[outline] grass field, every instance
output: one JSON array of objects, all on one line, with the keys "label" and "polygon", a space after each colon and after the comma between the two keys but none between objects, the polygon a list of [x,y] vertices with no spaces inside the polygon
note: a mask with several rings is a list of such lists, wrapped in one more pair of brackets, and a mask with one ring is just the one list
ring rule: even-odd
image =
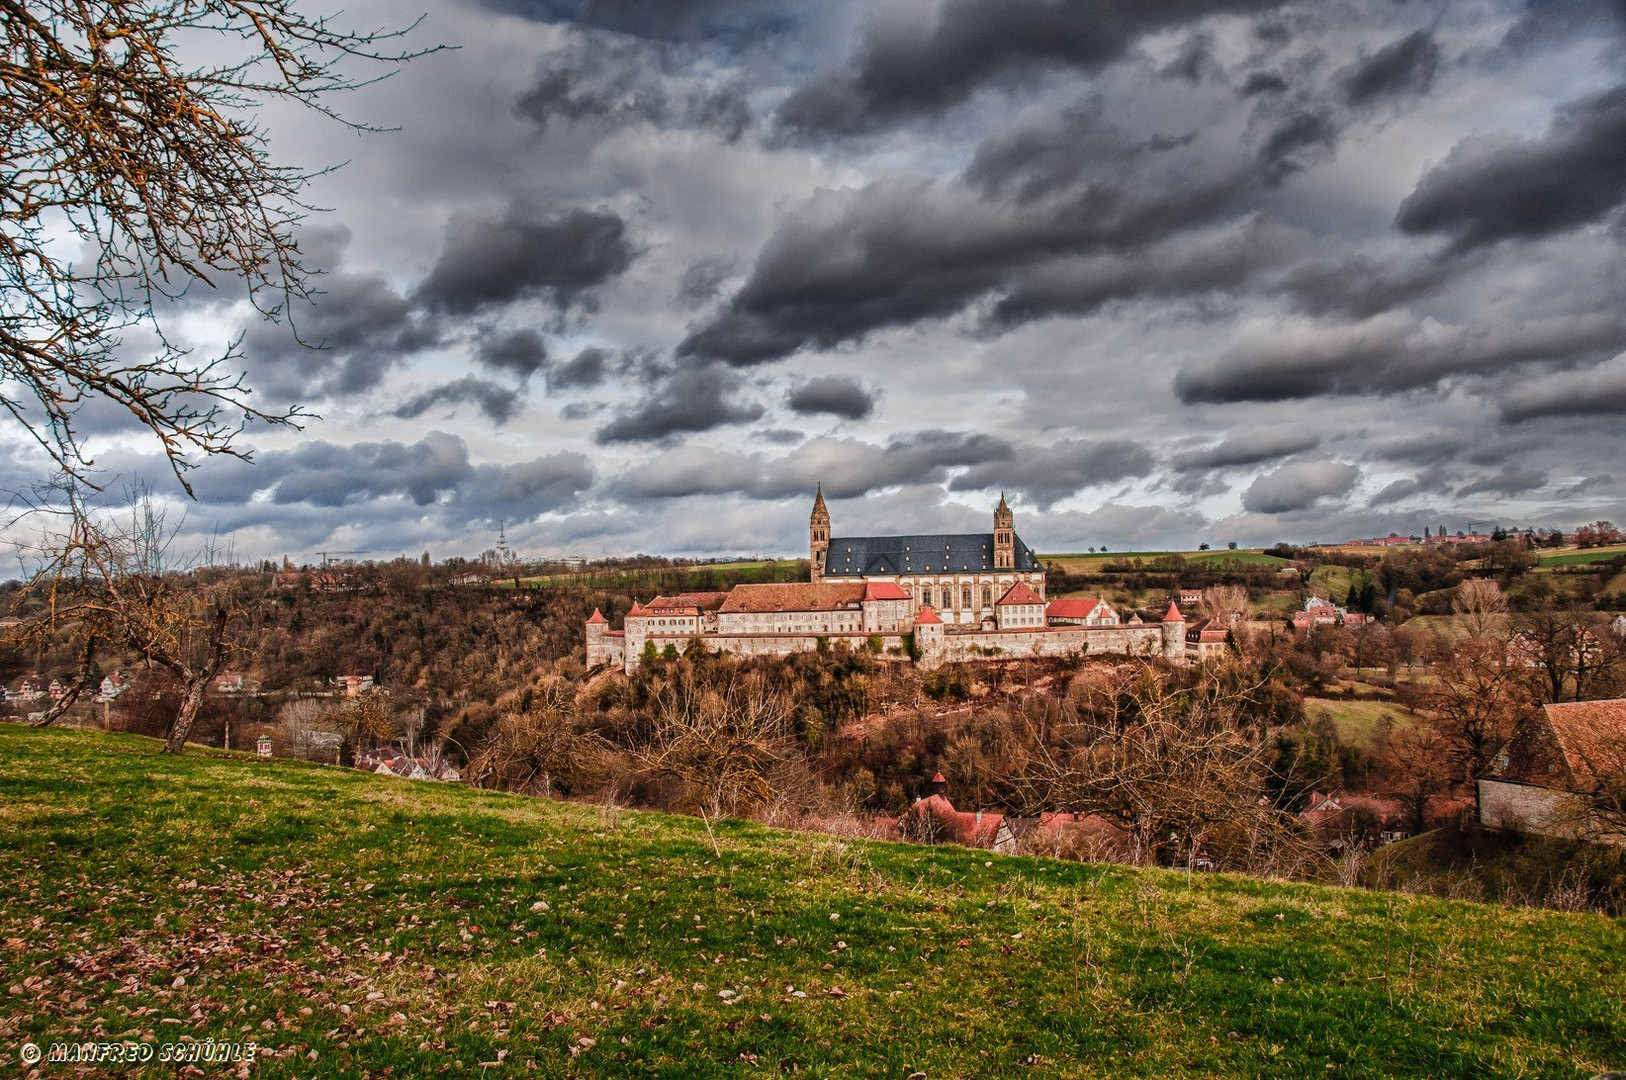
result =
[{"label": "grass field", "polygon": [[[151,1049],[150,1064],[86,1069],[86,1075],[177,1075],[156,1058],[182,1039],[258,1044],[258,1059],[236,1076],[518,1076],[1235,1077],[1581,1077],[1626,1064],[1626,1003],[1622,997],[1626,929],[1611,919],[1244,879],[1062,863],[957,849],[852,843],[761,828],[540,801],[237,755],[162,757],[151,740],[83,732],[36,732],[0,725],[0,986],[0,1067],[17,1074],[22,1043],[110,1042]],[[54,1064],[41,1077],[78,1074]]]},{"label": "grass field", "polygon": [[[707,574],[724,575],[739,575],[751,581],[791,580],[798,574],[797,560],[787,559],[781,561],[759,560],[706,564],[649,570],[587,570],[562,574],[521,577],[519,581],[521,587],[544,588],[562,585],[584,585],[601,588],[627,587],[649,580],[658,575],[679,574],[694,580]],[[497,579],[496,585],[512,587],[511,579]]]},{"label": "grass field", "polygon": [[1054,562],[1070,573],[1102,573],[1107,564],[1137,559],[1145,563],[1161,558],[1177,556],[1192,564],[1209,565],[1231,561],[1244,566],[1267,566],[1278,567],[1286,564],[1279,557],[1256,550],[1219,550],[1213,551],[1152,552],[1146,551],[1130,552],[1045,554],[1037,556],[1042,564],[1047,566]]},{"label": "grass field", "polygon": [[1626,553],[1626,545],[1613,545],[1602,547],[1540,556],[1537,564],[1543,566],[1588,564],[1598,562],[1607,562]]},{"label": "grass field", "polygon": [[1312,717],[1322,710],[1330,713],[1341,741],[1348,744],[1370,747],[1376,742],[1385,718],[1392,720],[1397,727],[1416,722],[1417,716],[1408,710],[1390,702],[1325,698],[1305,698],[1304,703],[1305,714]]}]

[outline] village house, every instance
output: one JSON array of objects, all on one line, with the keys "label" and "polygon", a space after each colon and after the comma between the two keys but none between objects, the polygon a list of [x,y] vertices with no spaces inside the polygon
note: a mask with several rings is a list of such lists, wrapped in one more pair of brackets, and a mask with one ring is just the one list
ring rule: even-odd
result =
[{"label": "village house", "polygon": [[1230,628],[1218,620],[1205,618],[1186,625],[1185,638],[1187,659],[1193,663],[1201,663],[1223,658],[1230,650],[1231,636]]},{"label": "village house", "polygon": [[1312,792],[1308,798],[1306,807],[1298,816],[1300,821],[1323,839],[1334,850],[1370,848],[1403,840],[1410,834],[1407,824],[1405,806],[1399,800],[1369,796]]},{"label": "village house", "polygon": [[105,703],[116,700],[128,687],[127,683],[119,672],[115,672],[104,677],[100,682],[97,700]]},{"label": "village house", "polygon": [[1293,613],[1292,622],[1295,629],[1307,629],[1317,626],[1328,626],[1341,625],[1353,627],[1364,624],[1368,619],[1363,613],[1351,612],[1346,608],[1334,605],[1330,601],[1318,596],[1308,597],[1302,609]]},{"label": "village house", "polygon": [[1546,835],[1602,839],[1617,843],[1626,842],[1622,823],[1601,821],[1592,809],[1588,799],[1600,786],[1626,773],[1626,698],[1599,701],[1550,703],[1526,721],[1493,761],[1492,775],[1478,780],[1480,820],[1484,826]]},{"label": "village house", "polygon": [[686,593],[633,604],[619,631],[596,609],[584,626],[587,666],[618,665],[630,674],[647,655],[686,649],[692,641],[709,650],[743,656],[792,654],[841,644],[915,658],[925,668],[975,660],[1092,654],[1155,656],[1177,663],[1186,662],[1185,618],[1173,602],[1159,625],[1122,619],[1105,601],[1090,598],[1045,602],[1043,569],[1015,532],[1013,514],[1002,497],[994,513],[994,531],[988,534],[832,538],[828,511],[820,491],[816,495],[810,525],[811,582],[739,585],[726,592]]}]

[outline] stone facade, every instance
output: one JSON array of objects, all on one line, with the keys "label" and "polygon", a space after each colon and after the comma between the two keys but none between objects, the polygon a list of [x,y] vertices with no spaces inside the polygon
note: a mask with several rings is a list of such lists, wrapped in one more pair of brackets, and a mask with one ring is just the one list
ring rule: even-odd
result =
[{"label": "stone facade", "polygon": [[909,596],[911,619],[930,606],[948,627],[994,627],[998,622],[998,603],[1017,583],[1027,584],[1043,602],[1046,576],[1033,551],[1021,540],[1014,527],[1014,515],[1003,497],[994,511],[992,532],[985,534],[922,534],[888,537],[834,537],[830,516],[820,489],[816,495],[809,528],[811,578],[816,583],[857,583],[886,582],[897,586]]},{"label": "stone facade", "polygon": [[708,650],[745,656],[786,655],[844,641],[854,649],[880,644],[883,652],[906,652],[909,635],[922,667],[983,660],[1100,655],[1159,657],[1178,664],[1187,661],[1185,618],[1173,603],[1161,623],[1123,622],[1105,601],[1058,601],[1046,608],[1043,572],[1036,557],[1015,532],[1012,512],[1001,498],[990,534],[833,538],[822,491],[817,494],[810,526],[812,582],[737,586],[730,591],[659,596],[628,611],[623,631],[612,630],[598,610],[585,626],[587,666],[615,665],[630,673],[637,668],[651,643],[659,653],[670,645],[682,650],[695,640]]}]

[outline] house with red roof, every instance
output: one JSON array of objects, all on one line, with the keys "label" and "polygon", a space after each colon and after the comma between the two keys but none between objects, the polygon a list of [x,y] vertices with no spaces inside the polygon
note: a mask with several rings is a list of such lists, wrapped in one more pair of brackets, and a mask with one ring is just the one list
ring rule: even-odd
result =
[{"label": "house with red roof", "polygon": [[1054,626],[1115,626],[1120,624],[1120,615],[1105,599],[1097,597],[1069,597],[1052,600],[1046,608],[1048,624]]},{"label": "house with red roof", "polygon": [[1012,585],[995,604],[997,628],[1001,630],[1021,628],[1036,629],[1046,627],[1045,602],[1028,584],[1019,581]]},{"label": "house with red roof", "polygon": [[1478,780],[1480,822],[1486,826],[1547,835],[1591,838],[1626,844],[1626,822],[1602,820],[1592,807],[1592,798],[1620,783],[1626,774],[1626,698],[1597,701],[1548,703],[1521,724],[1513,739],[1495,756],[1491,776]]}]

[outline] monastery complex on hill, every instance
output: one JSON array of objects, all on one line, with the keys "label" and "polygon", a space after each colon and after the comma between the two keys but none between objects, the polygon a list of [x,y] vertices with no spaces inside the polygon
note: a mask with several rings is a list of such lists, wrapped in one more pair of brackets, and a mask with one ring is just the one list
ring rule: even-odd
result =
[{"label": "monastery complex on hill", "polygon": [[1187,656],[1186,619],[1172,602],[1161,623],[1144,623],[1135,615],[1125,622],[1104,599],[1045,600],[1045,574],[1036,556],[1015,533],[1013,513],[1001,496],[990,533],[867,537],[834,537],[822,491],[817,492],[810,521],[810,583],[738,585],[726,592],[685,593],[633,604],[622,630],[613,630],[597,609],[585,625],[587,666],[615,664],[630,674],[647,655],[697,640],[709,649],[743,656],[792,654],[843,641],[854,649],[869,645],[907,653],[911,637],[916,661],[926,668],[971,660],[1097,654],[1156,656],[1182,663]]}]

